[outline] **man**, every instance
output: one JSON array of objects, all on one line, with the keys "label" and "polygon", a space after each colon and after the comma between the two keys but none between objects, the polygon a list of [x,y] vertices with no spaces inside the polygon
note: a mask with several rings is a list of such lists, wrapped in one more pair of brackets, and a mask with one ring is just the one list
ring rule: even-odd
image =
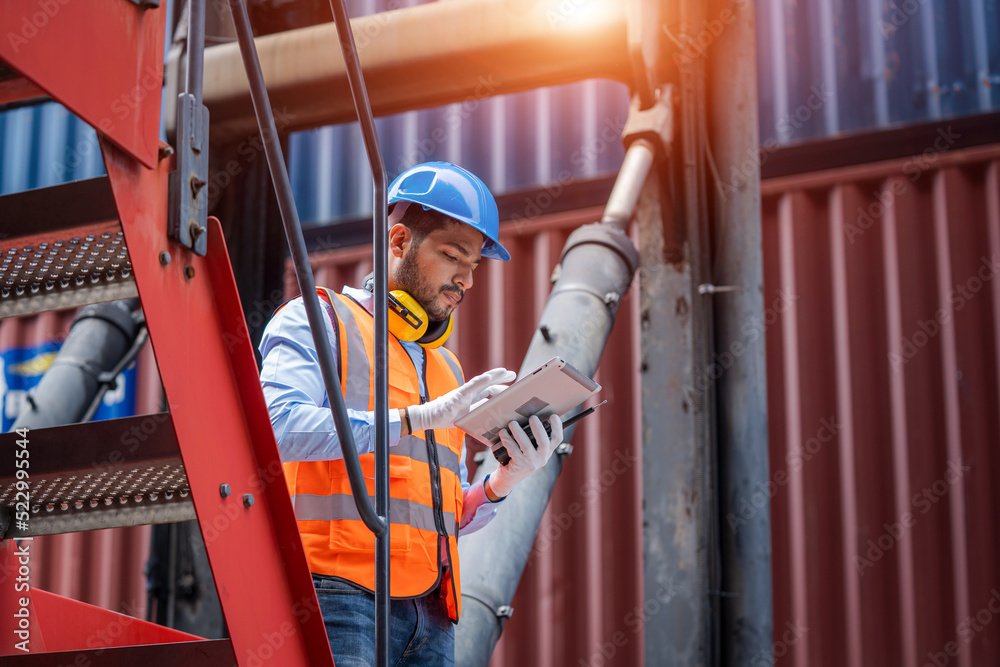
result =
[{"label": "man", "polygon": [[[505,261],[510,257],[498,240],[499,222],[496,204],[485,184],[472,173],[446,162],[421,164],[402,173],[390,187],[388,282],[392,294],[389,344],[390,532],[391,658],[393,665],[454,665],[454,623],[459,619],[461,598],[457,537],[482,528],[494,516],[496,506],[519,482],[544,465],[563,438],[560,417],[550,417],[550,437],[537,415],[528,420],[538,449],[515,421],[500,434],[512,460],[475,485],[468,484],[463,433],[453,425],[475,403],[502,391],[516,374],[499,367],[465,382],[457,358],[441,345],[450,333],[452,314],[473,284],[473,273],[483,258]],[[301,298],[297,298],[278,311],[265,330],[260,348],[263,356],[261,381],[337,667],[374,664],[374,538],[358,517]],[[361,288],[345,287],[342,294],[323,293],[328,335],[334,350],[352,430],[370,495],[374,495],[373,282],[370,277]]]}]

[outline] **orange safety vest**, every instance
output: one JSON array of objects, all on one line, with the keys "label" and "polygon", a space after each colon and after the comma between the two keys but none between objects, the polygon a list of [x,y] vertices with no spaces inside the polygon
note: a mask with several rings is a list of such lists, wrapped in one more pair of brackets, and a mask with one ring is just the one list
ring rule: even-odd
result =
[{"label": "orange safety vest", "polygon": [[[461,601],[457,538],[464,497],[459,471],[464,433],[455,428],[430,430],[401,437],[399,444],[389,449],[390,595],[394,598],[419,598],[441,585],[451,620],[458,621]],[[375,585],[375,538],[359,517],[343,460],[283,463],[284,471],[311,572],[343,579],[373,592]],[[350,297],[316,289],[331,308],[325,308],[334,325],[341,384],[347,408],[360,411],[374,411],[374,317]],[[465,381],[457,358],[446,348],[426,349],[418,347],[412,356],[390,333],[388,355],[389,409],[423,403],[457,388]],[[369,494],[374,504],[374,452],[359,457]]]}]

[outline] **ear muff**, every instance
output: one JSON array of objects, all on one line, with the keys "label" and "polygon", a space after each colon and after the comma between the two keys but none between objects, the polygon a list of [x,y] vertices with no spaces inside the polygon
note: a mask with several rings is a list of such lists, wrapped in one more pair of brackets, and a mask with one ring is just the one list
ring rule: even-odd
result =
[{"label": "ear muff", "polygon": [[433,349],[442,346],[451,334],[453,327],[453,316],[449,315],[448,319],[444,321],[431,323],[426,332],[417,342],[423,347],[429,349]]},{"label": "ear muff", "polygon": [[388,326],[391,333],[401,341],[418,341],[425,333],[428,327],[429,319],[423,307],[410,295],[406,292],[401,290],[395,290],[390,293],[388,300]]},{"label": "ear muff", "polygon": [[[393,290],[388,296],[388,329],[398,340],[406,342],[416,342],[424,348],[432,349],[442,346],[453,331],[453,318],[450,314],[447,320],[439,322],[431,322],[425,310],[413,296],[402,290]],[[374,283],[373,276],[369,275],[363,282],[364,289],[373,293]]]}]

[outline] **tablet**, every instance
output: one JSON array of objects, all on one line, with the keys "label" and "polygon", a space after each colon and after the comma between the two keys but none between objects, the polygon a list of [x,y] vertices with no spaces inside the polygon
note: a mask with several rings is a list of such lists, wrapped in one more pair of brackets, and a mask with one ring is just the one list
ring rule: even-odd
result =
[{"label": "tablet", "polygon": [[543,420],[556,413],[561,416],[601,390],[601,386],[561,358],[555,357],[456,421],[454,425],[491,448],[500,444],[500,431],[508,427],[509,421],[515,421],[527,428],[529,417],[536,414]]}]

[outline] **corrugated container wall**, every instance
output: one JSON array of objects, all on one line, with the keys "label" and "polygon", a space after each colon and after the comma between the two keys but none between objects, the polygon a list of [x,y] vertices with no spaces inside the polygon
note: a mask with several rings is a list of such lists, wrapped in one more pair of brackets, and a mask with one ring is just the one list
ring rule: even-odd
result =
[{"label": "corrugated container wall", "polygon": [[1000,665],[1000,486],[1000,250],[1000,145],[936,155],[931,165],[917,158],[766,181],[762,184],[769,419],[775,641],[790,632],[788,625],[809,630],[787,635],[783,665],[960,665]]},{"label": "corrugated container wall", "polygon": [[[624,646],[614,646],[615,660],[607,664],[635,665],[642,664],[642,561],[641,503],[642,499],[638,319],[638,296],[634,286],[623,301],[596,378],[609,403],[581,424],[574,436],[575,451],[568,457],[543,520],[513,605],[515,613],[507,625],[491,664],[499,666],[603,664],[602,645],[621,631],[629,640]],[[486,261],[476,273],[475,284],[456,314],[455,330],[448,343],[462,363],[466,378],[495,367],[519,368],[551,288],[550,276],[571,230],[600,218],[600,208],[542,217],[527,223],[502,227],[501,241],[513,256],[509,263]],[[338,290],[345,285],[358,285],[371,268],[371,246],[313,254],[316,282]],[[291,272],[285,285],[288,297],[298,293]],[[585,507],[584,514],[570,513],[570,504]],[[476,471],[471,442],[469,456],[470,472]]]},{"label": "corrugated container wall", "polygon": [[1000,0],[760,0],[755,0],[761,145],[771,140],[780,144],[806,139],[997,110],[1000,106]]}]

